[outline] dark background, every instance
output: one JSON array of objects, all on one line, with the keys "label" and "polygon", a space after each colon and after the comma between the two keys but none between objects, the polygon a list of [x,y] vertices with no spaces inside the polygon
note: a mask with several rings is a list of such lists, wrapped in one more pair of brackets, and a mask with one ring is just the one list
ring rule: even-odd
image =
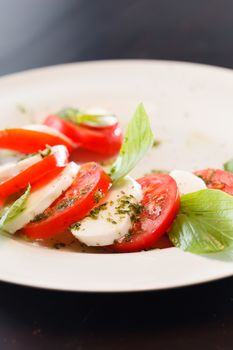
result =
[{"label": "dark background", "polygon": [[[200,62],[233,68],[233,0],[117,0],[0,0],[0,75],[31,68],[61,63],[85,60],[119,58],[151,58]],[[162,292],[134,294],[105,295],[64,293],[32,289],[0,283],[0,350],[20,349],[25,350],[50,349],[103,350],[160,349],[187,350],[201,349],[229,350],[233,348],[233,283],[231,278],[209,284]]]},{"label": "dark background", "polygon": [[4,74],[34,67],[84,60],[119,58],[153,58],[192,61],[224,66],[233,67],[233,0],[87,0],[0,0],[0,74]]}]

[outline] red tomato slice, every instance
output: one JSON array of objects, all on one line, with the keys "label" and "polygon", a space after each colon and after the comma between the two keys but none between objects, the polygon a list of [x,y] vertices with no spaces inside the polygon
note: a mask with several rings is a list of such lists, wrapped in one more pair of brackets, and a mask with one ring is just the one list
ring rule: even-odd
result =
[{"label": "red tomato slice", "polygon": [[73,149],[73,145],[65,140],[59,136],[33,130],[25,129],[21,129],[19,128],[15,129],[10,129],[0,130],[0,148],[8,149],[20,152],[26,154],[32,153],[44,149],[47,145],[51,146],[58,145],[65,145],[70,153]]},{"label": "red tomato slice", "polygon": [[111,180],[108,176],[98,164],[92,162],[82,165],[71,187],[54,202],[43,214],[43,219],[36,222],[32,222],[25,226],[23,231],[30,239],[43,239],[51,237],[66,230],[73,223],[77,222],[86,216],[97,203],[95,195],[97,191],[101,193],[104,198],[109,189],[111,184]]},{"label": "red tomato slice", "polygon": [[37,181],[32,184],[31,188],[31,192],[33,192],[41,188],[42,188],[50,182],[54,180],[64,169],[64,167],[57,167],[47,173],[46,176],[45,176],[41,178]]},{"label": "red tomato slice", "polygon": [[71,139],[75,143],[86,149],[100,153],[104,154],[108,157],[116,155],[119,151],[122,143],[122,131],[118,122],[114,125],[99,128],[81,125],[76,125],[59,117],[55,115],[50,115],[45,119],[44,124],[53,128],[59,131]]},{"label": "red tomato slice", "polygon": [[29,183],[32,184],[36,182],[43,177],[53,170],[59,167],[63,167],[67,164],[69,155],[67,150],[64,146],[60,146],[55,150],[53,154],[47,156],[31,166],[20,172],[16,175],[4,181],[0,182],[0,198],[4,200],[10,195],[19,191],[27,187]]},{"label": "red tomato slice", "polygon": [[212,169],[208,169],[200,170],[195,172],[196,175],[203,179],[206,184],[208,188],[217,189],[221,190],[231,195],[233,195],[233,173],[218,169]]},{"label": "red tomato slice", "polygon": [[139,179],[138,181],[142,187],[143,195],[142,205],[144,209],[140,215],[139,220],[134,223],[132,230],[129,236],[125,237],[111,247],[115,252],[135,252],[151,248],[158,239],[167,232],[178,212],[180,203],[179,192],[176,183],[173,178],[166,174],[153,174]]}]

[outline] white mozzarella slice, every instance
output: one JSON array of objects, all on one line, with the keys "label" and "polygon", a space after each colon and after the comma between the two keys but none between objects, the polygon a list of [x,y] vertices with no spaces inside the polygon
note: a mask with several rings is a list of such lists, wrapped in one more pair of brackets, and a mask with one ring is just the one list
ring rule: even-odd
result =
[{"label": "white mozzarella slice", "polygon": [[[97,217],[90,215],[71,228],[71,231],[74,236],[82,242],[89,246],[104,246],[113,244],[115,240],[117,240],[124,236],[128,233],[132,226],[131,218],[132,212],[132,208],[130,211],[130,204],[137,204],[142,198],[142,193],[141,186],[135,180],[128,176],[110,190],[103,209],[98,212]],[[119,214],[119,211],[125,211],[129,211],[124,214]],[[129,204],[125,204],[128,199]]]},{"label": "white mozzarella slice", "polygon": [[190,172],[181,170],[173,170],[169,175],[176,181],[180,194],[181,195],[182,195],[198,191],[207,188],[205,183],[202,179]]},{"label": "white mozzarella slice", "polygon": [[42,132],[59,137],[74,147],[76,147],[76,145],[72,140],[62,133],[54,128],[48,126],[43,124],[29,124],[27,125],[22,127],[22,129],[30,130],[35,131]]},{"label": "white mozzarella slice", "polygon": [[33,165],[38,162],[42,158],[38,155],[31,157],[18,162],[11,162],[0,166],[0,182],[4,181],[11,177],[15,176],[19,173],[23,171],[27,168]]},{"label": "white mozzarella slice", "polygon": [[79,169],[79,166],[71,161],[57,177],[41,188],[31,193],[28,198],[26,204],[25,210],[21,213],[14,219],[8,223],[4,225],[4,230],[12,234],[22,228],[28,223],[37,215],[42,213],[66,190],[70,187]]},{"label": "white mozzarella slice", "polygon": [[[22,160],[21,161],[8,163],[0,166],[0,182],[4,181],[11,177],[13,177],[17,175],[28,168],[42,160],[45,155],[46,155],[47,149],[45,149],[45,150],[32,156],[26,158]],[[66,151],[67,153],[66,147],[62,145],[57,145],[59,146],[55,146],[51,147],[51,153],[49,154],[53,154],[56,152],[60,152],[58,151],[63,150],[62,154],[61,152],[62,158],[59,160],[58,158],[58,166],[60,161],[61,165],[65,164],[64,163],[64,155]]]}]

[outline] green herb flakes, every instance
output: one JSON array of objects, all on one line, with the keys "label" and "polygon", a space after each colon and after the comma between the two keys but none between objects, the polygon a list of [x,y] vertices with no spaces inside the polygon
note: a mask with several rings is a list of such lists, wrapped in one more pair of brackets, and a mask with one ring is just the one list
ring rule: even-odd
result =
[{"label": "green herb flakes", "polygon": [[161,143],[161,141],[159,140],[154,140],[152,147],[154,148],[158,147]]},{"label": "green herb flakes", "polygon": [[109,222],[113,224],[117,224],[117,222],[111,218],[109,216],[106,220]]},{"label": "green herb flakes", "polygon": [[89,217],[90,217],[95,220],[97,220],[100,212],[107,209],[107,203],[103,203],[103,204],[91,210],[90,215],[89,213]]},{"label": "green herb flakes", "polygon": [[101,189],[99,189],[95,192],[94,197],[94,199],[95,203],[99,203],[100,201],[104,196],[104,195]]},{"label": "green herb flakes", "polygon": [[70,229],[76,230],[80,230],[81,226],[81,224],[82,223],[78,222],[73,224],[70,226]]},{"label": "green herb flakes", "polygon": [[73,205],[74,205],[74,204],[77,200],[77,198],[75,197],[72,197],[65,199],[58,204],[56,208],[58,210],[63,210]]},{"label": "green herb flakes", "polygon": [[40,154],[40,155],[42,159],[50,155],[51,155],[52,151],[52,148],[51,147],[47,145],[45,150],[37,152]]},{"label": "green herb flakes", "polygon": [[32,221],[30,221],[34,223],[35,222],[39,222],[48,218],[49,216],[49,214],[43,213],[36,215]]},{"label": "green herb flakes", "polygon": [[116,211],[115,213],[119,215],[120,218],[125,216],[126,215],[130,215],[130,218],[132,222],[135,222],[139,220],[140,214],[141,214],[143,210],[143,206],[140,204],[134,202],[131,200],[135,198],[133,197],[124,195],[118,199],[118,205],[115,209]]}]

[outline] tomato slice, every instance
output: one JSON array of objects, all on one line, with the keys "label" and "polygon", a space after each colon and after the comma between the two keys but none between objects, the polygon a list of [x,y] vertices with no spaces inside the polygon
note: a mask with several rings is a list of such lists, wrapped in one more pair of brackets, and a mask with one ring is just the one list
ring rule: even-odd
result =
[{"label": "tomato slice", "polygon": [[16,128],[0,130],[0,148],[8,149],[20,152],[26,154],[32,153],[44,149],[47,145],[51,146],[58,145],[65,145],[70,153],[73,149],[73,146],[71,142],[70,143],[59,136],[50,134],[43,132],[33,130]]},{"label": "tomato slice", "polygon": [[203,179],[206,184],[208,188],[217,189],[221,190],[231,195],[233,195],[233,173],[218,169],[214,169],[208,168],[209,169],[200,170],[195,172],[196,175]]},{"label": "tomato slice", "polygon": [[133,224],[133,228],[129,235],[120,240],[110,248],[114,251],[119,252],[135,252],[151,248],[158,239],[167,232],[178,212],[180,203],[179,192],[175,180],[166,174],[154,174],[142,178],[138,180],[142,188],[143,194],[143,199],[142,201],[143,209],[138,221]]},{"label": "tomato slice", "polygon": [[90,212],[92,208],[98,204],[95,197],[96,192],[101,192],[103,197],[106,195],[111,185],[111,180],[101,167],[97,163],[92,162],[82,165],[71,187],[56,200],[41,216],[42,219],[35,222],[32,222],[25,226],[23,231],[30,239],[43,239],[51,237],[68,229],[70,225],[82,219]]},{"label": "tomato slice", "polygon": [[81,125],[76,125],[73,123],[65,120],[55,115],[50,115],[44,120],[44,124],[53,128],[59,131],[71,139],[72,141],[80,146],[89,150],[104,154],[108,157],[116,155],[119,151],[122,143],[122,131],[118,123],[110,126],[102,127],[101,128]]},{"label": "tomato slice", "polygon": [[27,187],[29,183],[33,184],[53,170],[59,167],[63,168],[67,164],[69,155],[66,147],[59,146],[53,151],[55,152],[51,154],[38,161],[38,162],[30,166],[16,175],[5,180],[0,183],[0,198],[3,200],[12,194],[18,192],[23,189]]}]

